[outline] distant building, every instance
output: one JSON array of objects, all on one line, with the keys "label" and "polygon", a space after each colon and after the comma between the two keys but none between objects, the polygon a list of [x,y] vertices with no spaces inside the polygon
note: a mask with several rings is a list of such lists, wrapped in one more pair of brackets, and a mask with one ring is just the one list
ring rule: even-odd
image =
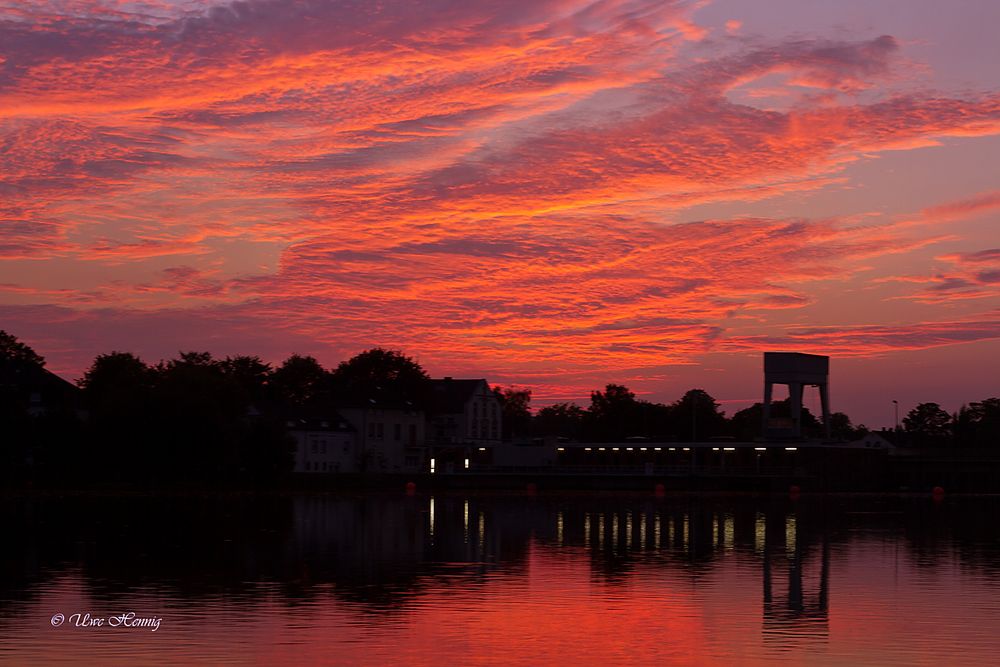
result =
[{"label": "distant building", "polygon": [[389,401],[370,398],[338,406],[338,411],[351,425],[357,433],[359,471],[370,473],[399,473],[421,471],[424,466],[425,413],[409,401]]},{"label": "distant building", "polygon": [[431,390],[429,414],[429,441],[436,445],[456,445],[489,446],[499,444],[502,434],[502,406],[485,379],[456,379],[447,377],[431,381]]},{"label": "distant building", "polygon": [[40,366],[29,362],[0,359],[0,397],[6,408],[20,409],[32,416],[38,416],[50,413],[78,409],[80,391],[78,387]]},{"label": "distant building", "polygon": [[296,445],[293,473],[357,473],[359,460],[356,432],[353,426],[339,414],[325,410],[323,414],[303,413],[290,415],[285,424]]},{"label": "distant building", "polygon": [[891,452],[897,449],[895,445],[877,432],[869,432],[857,440],[843,444],[842,447],[861,449],[866,449],[883,450]]}]

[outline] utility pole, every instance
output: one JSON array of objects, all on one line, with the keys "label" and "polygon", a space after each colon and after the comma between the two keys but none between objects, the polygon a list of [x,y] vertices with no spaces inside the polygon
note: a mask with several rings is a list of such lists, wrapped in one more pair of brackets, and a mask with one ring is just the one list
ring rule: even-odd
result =
[{"label": "utility pole", "polygon": [[892,403],[894,404],[895,426],[895,430],[897,433],[900,429],[898,411],[899,406],[897,400],[893,400]]}]

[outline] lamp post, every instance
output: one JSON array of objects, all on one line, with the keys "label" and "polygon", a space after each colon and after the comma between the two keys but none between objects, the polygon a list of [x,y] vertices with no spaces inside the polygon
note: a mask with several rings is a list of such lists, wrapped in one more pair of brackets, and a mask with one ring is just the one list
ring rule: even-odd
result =
[{"label": "lamp post", "polygon": [[898,403],[896,399],[891,402],[894,404],[895,426],[895,431],[899,432],[899,428]]}]

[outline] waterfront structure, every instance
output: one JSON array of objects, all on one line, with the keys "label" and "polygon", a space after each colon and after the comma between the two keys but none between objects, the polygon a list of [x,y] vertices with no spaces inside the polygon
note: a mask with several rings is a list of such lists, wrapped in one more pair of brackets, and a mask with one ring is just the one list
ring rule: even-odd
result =
[{"label": "waterfront structure", "polygon": [[[780,438],[802,438],[801,416],[804,386],[815,386],[819,388],[821,400],[822,418],[826,438],[831,439],[828,377],[829,379],[829,356],[784,352],[764,352],[764,363],[763,433],[765,439]],[[790,416],[779,420],[771,417],[772,392],[774,384],[783,384],[789,387]]]},{"label": "waterfront structure", "polygon": [[340,415],[332,411],[324,411],[319,414],[306,412],[290,415],[286,422],[288,432],[295,442],[295,453],[293,472],[310,474],[321,473],[353,473],[358,471],[359,458],[357,445],[356,430]]},{"label": "waterfront structure", "polygon": [[337,410],[355,430],[358,446],[358,472],[373,473],[398,473],[419,471],[424,468],[425,413],[411,401],[368,398],[336,406]]}]

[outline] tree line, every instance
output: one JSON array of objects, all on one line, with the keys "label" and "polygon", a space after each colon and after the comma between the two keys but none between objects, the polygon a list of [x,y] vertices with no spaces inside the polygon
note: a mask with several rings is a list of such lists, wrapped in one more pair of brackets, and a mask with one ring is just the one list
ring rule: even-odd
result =
[{"label": "tree line", "polygon": [[[384,404],[406,403],[417,409],[429,409],[430,377],[418,363],[400,352],[375,347],[327,370],[314,357],[294,354],[275,366],[255,356],[214,357],[208,352],[182,352],[175,358],[149,364],[128,351],[98,355],[77,383],[74,400],[39,412],[32,410],[30,397],[18,389],[18,382],[45,367],[45,359],[15,337],[0,330],[0,420],[4,434],[3,476],[17,480],[32,477],[140,484],[217,481],[260,484],[279,482],[291,472],[294,446],[287,432],[288,416],[310,410],[321,411],[373,398]],[[692,389],[669,405],[640,399],[624,385],[610,384],[591,393],[589,406],[561,403],[531,410],[531,390],[497,386],[493,389],[503,408],[504,439],[554,437],[580,441],[609,442],[633,439],[685,442],[723,438],[749,441],[762,435],[762,406],[759,402],[728,417],[714,398],[702,389]],[[934,403],[922,403],[908,413],[894,437],[899,445],[918,447],[985,447],[1000,444],[1000,399],[991,398],[965,406],[951,415]],[[831,415],[832,437],[851,441],[868,432],[864,425],[854,425],[845,413]],[[822,424],[806,407],[799,416],[805,437],[822,437]],[[771,404],[773,417],[790,417],[788,399]]]}]

